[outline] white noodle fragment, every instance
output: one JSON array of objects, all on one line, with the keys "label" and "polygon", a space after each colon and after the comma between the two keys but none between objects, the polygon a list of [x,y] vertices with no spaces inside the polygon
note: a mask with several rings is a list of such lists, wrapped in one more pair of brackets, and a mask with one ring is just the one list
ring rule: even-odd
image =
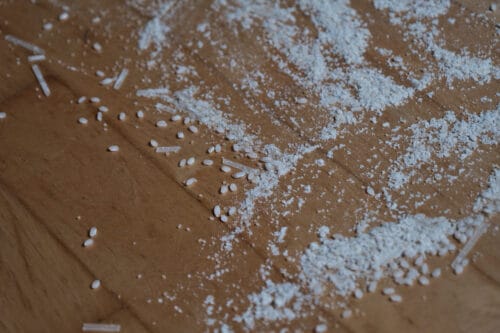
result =
[{"label": "white noodle fragment", "polygon": [[38,54],[34,55],[28,56],[28,61],[31,62],[35,62],[42,61],[46,60],[46,58],[44,54]]},{"label": "white noodle fragment", "polygon": [[39,65],[33,64],[32,66],[32,70],[45,96],[49,97],[51,93],[49,88],[38,66]]},{"label": "white noodle fragment", "polygon": [[170,94],[170,90],[167,88],[157,88],[155,89],[148,89],[138,90],[136,91],[136,95],[142,97],[148,97],[150,98],[155,97],[159,97]]},{"label": "white noodle fragment", "polygon": [[222,163],[225,165],[238,169],[245,172],[245,173],[252,174],[257,174],[258,172],[259,171],[255,169],[239,163],[233,161],[225,158],[223,157],[222,159]]},{"label": "white noodle fragment", "polygon": [[488,223],[484,222],[478,226],[471,237],[465,245],[460,251],[457,256],[454,260],[451,265],[454,270],[459,271],[464,266],[466,257],[472,249],[482,235],[488,228]]},{"label": "white noodle fragment", "polygon": [[158,153],[176,153],[182,148],[179,146],[163,146],[161,147],[157,147],[155,151]]},{"label": "white noodle fragment", "polygon": [[121,326],[117,324],[110,324],[90,323],[84,323],[82,327],[82,331],[104,332],[120,332],[121,328]]},{"label": "white noodle fragment", "polygon": [[123,84],[129,72],[128,69],[124,68],[120,73],[117,78],[113,87],[115,90],[119,90]]},{"label": "white noodle fragment", "polygon": [[28,50],[34,53],[35,54],[44,54],[45,52],[44,50],[37,46],[33,44],[20,39],[14,36],[10,35],[5,35],[5,40],[15,45],[19,46]]}]

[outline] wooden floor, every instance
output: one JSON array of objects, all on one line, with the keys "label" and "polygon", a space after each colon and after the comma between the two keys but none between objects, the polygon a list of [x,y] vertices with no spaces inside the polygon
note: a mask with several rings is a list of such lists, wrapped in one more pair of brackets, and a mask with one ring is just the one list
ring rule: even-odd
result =
[{"label": "wooden floor", "polygon": [[[159,69],[150,72],[144,65],[151,54],[137,52],[137,31],[151,18],[148,12],[122,1],[68,1],[71,17],[63,23],[56,18],[63,11],[58,1],[0,1],[0,111],[8,114],[0,123],[0,332],[79,332],[84,322],[119,323],[123,332],[196,332],[206,330],[206,295],[213,295],[219,305],[234,297],[234,312],[218,311],[213,318],[233,324],[231,318],[246,308],[246,295],[259,290],[264,285],[257,270],[269,259],[272,263],[269,279],[287,281],[284,269],[293,272],[297,265],[282,258],[270,259],[268,246],[272,233],[285,224],[290,226],[285,248],[296,255],[317,237],[311,230],[335,219],[334,232],[349,233],[361,216],[358,207],[379,208],[377,202],[365,196],[365,186],[370,183],[379,188],[383,181],[368,179],[362,169],[374,148],[383,156],[382,165],[388,165],[397,152],[383,150],[377,140],[388,135],[381,122],[395,123],[402,117],[413,120],[412,112],[420,111],[423,118],[439,117],[443,111],[465,105],[473,112],[479,112],[483,106],[471,103],[472,97],[485,95],[497,99],[498,81],[464,93],[460,82],[454,91],[436,85],[435,97],[424,99],[423,106],[411,101],[403,107],[388,107],[377,126],[362,134],[355,132],[363,125],[353,125],[353,130],[338,140],[352,147],[349,153],[339,152],[327,170],[315,174],[304,171],[303,177],[316,189],[336,188],[320,199],[312,193],[300,213],[276,220],[274,205],[290,197],[288,186],[298,186],[302,165],[312,164],[327,153],[321,149],[306,156],[293,174],[283,177],[274,196],[259,203],[251,235],[244,233],[234,242],[232,252],[222,251],[219,239],[235,226],[210,220],[214,204],[232,205],[240,201],[252,184],[236,180],[239,189],[234,195],[221,197],[217,190],[227,176],[217,170],[220,160],[212,167],[180,168],[176,165],[181,157],[197,156],[200,162],[209,146],[223,142],[223,153],[218,157],[239,158],[221,136],[201,125],[198,134],[188,134],[182,145],[182,155],[174,157],[155,153],[148,143],[154,137],[164,146],[179,144],[175,136],[183,125],[170,123],[164,130],[154,125],[162,116],[154,112],[155,100],[138,98],[135,90],[169,85],[173,89],[184,85]],[[494,332],[500,331],[500,232],[488,232],[474,248],[480,254],[458,277],[448,269],[428,287],[417,286],[402,288],[403,304],[393,304],[377,293],[351,302],[356,315],[349,319],[341,319],[337,310],[319,306],[308,317],[291,322],[259,326],[259,330],[270,331],[285,327],[310,332],[322,317],[334,332]],[[172,20],[172,37],[161,59],[166,67],[182,52],[186,63],[196,69],[199,82],[216,97],[231,99],[233,115],[258,131],[260,140],[285,148],[291,144],[309,144],[308,135],[288,120],[305,112],[298,106],[274,115],[252,112],[252,105],[272,106],[272,101],[262,95],[249,97],[232,87],[246,69],[232,70],[218,65],[220,59],[215,47],[194,51],[191,34],[205,17],[215,18],[210,1],[192,1]],[[482,152],[471,157],[474,167],[451,187],[422,186],[422,193],[440,192],[423,207],[407,212],[433,215],[448,209],[450,219],[469,213],[475,197],[485,186],[493,165],[500,165],[498,145],[482,147]],[[279,69],[260,44],[258,31],[242,33],[240,40],[229,35],[230,28],[215,20],[228,47],[227,53],[259,66],[268,78],[266,89],[301,95],[304,90]],[[3,40],[8,33],[46,49],[47,60],[39,64],[51,89],[51,96],[44,97],[26,59],[28,52]],[[494,28],[470,25],[447,34],[460,37],[463,43],[488,45],[495,37]],[[126,66],[131,71],[120,91],[101,86],[94,72],[99,69],[114,74]],[[74,102],[81,96],[98,96],[111,111],[103,115],[107,126],[95,121],[95,106]],[[451,8],[464,8],[465,12],[485,12],[485,1],[454,1]],[[94,245],[88,248],[81,247],[91,226],[99,228]],[[352,1],[357,11],[378,15],[368,2]],[[393,36],[390,25],[370,26],[370,30]],[[370,50],[371,60],[391,72],[377,53]],[[302,129],[313,128],[318,119],[304,117]],[[185,187],[182,183],[191,176],[199,179],[195,186]],[[444,267],[453,256],[429,260]],[[229,269],[220,279],[207,277],[223,268]],[[100,55],[91,49],[96,40],[104,47]],[[91,291],[90,282],[100,278],[102,287]],[[49,20],[55,24],[52,31],[43,31],[43,24]],[[119,153],[108,153],[106,147],[119,144]],[[135,112],[142,109],[147,114],[144,119],[135,118]],[[125,122],[116,119],[119,111],[128,113]],[[82,115],[89,119],[87,126],[76,123]],[[91,23],[93,16],[103,17],[99,24]],[[344,196],[342,203],[335,203],[339,192]],[[390,217],[382,208],[380,218]],[[321,211],[330,202],[326,215]],[[500,222],[497,215],[491,223]]]}]

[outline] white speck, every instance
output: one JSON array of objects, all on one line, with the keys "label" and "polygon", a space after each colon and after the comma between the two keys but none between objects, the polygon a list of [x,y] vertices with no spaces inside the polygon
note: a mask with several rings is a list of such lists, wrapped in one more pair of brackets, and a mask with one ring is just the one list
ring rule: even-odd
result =
[{"label": "white speck", "polygon": [[118,118],[120,121],[124,121],[126,118],[126,114],[124,112],[120,112],[118,116]]},{"label": "white speck", "polygon": [[375,195],[375,191],[374,190],[371,186],[367,186],[366,191],[367,194],[371,196],[374,196]]},{"label": "white speck", "polygon": [[100,84],[104,86],[111,85],[109,84],[113,83],[115,79],[113,78],[104,78],[104,79],[100,81]]},{"label": "white speck", "polygon": [[228,186],[224,184],[220,187],[219,193],[220,191],[220,194],[224,194],[228,192]]},{"label": "white speck", "polygon": [[179,131],[176,136],[178,139],[183,139],[185,136],[183,132],[181,131]]},{"label": "white speck", "polygon": [[80,104],[84,103],[87,99],[87,97],[83,96],[81,96],[77,101],[78,104]]},{"label": "white speck", "polygon": [[165,146],[161,147],[157,147],[155,151],[158,153],[176,153],[180,151],[181,147],[179,146]]},{"label": "white speck", "polygon": [[222,149],[220,144],[217,144],[215,147],[215,151],[216,153],[220,153]]},{"label": "white speck", "polygon": [[461,265],[455,265],[453,268],[453,270],[454,274],[459,275],[463,273],[464,269],[465,268]]},{"label": "white speck", "polygon": [[215,217],[220,217],[221,215],[221,209],[219,205],[216,205],[213,209],[213,213]]},{"label": "white speck", "polygon": [[326,324],[320,324],[316,325],[316,326],[314,330],[315,333],[322,333],[327,332],[328,327],[327,326]]},{"label": "white speck", "polygon": [[402,302],[402,297],[399,295],[391,295],[390,297],[390,301],[395,303],[399,303]]},{"label": "white speck", "polygon": [[64,12],[60,14],[58,18],[61,21],[65,21],[69,19],[69,14],[68,12]]},{"label": "white speck", "polygon": [[192,132],[193,133],[198,133],[198,128],[196,126],[192,125],[188,127],[188,130]]},{"label": "white speck", "polygon": [[231,192],[235,192],[237,189],[237,185],[235,183],[231,183],[229,186],[229,188]]},{"label": "white speck", "polygon": [[360,299],[363,297],[363,293],[360,289],[356,289],[354,292],[354,294],[355,298]]},{"label": "white speck", "polygon": [[100,112],[108,112],[109,110],[110,109],[106,106],[102,105],[103,106],[99,106],[98,109]]},{"label": "white speck", "polygon": [[6,112],[0,112],[0,119],[5,119],[7,115]]},{"label": "white speck", "polygon": [[101,284],[100,280],[96,280],[98,279],[94,280],[91,284],[91,289],[98,289],[101,285]]},{"label": "white speck", "polygon": [[187,164],[187,165],[191,166],[195,164],[195,159],[196,161],[195,157],[189,157],[186,162]]},{"label": "white speck", "polygon": [[395,293],[395,292],[394,288],[384,288],[382,291],[383,294],[386,295],[391,295]]},{"label": "white speck", "polygon": [[341,317],[346,319],[351,317],[352,315],[352,310],[348,309],[347,309],[343,311],[341,315]]},{"label": "white speck", "polygon": [[248,174],[245,173],[247,172],[242,171],[232,174],[232,176],[234,179],[238,179],[243,178]]},{"label": "white speck", "polygon": [[101,101],[99,97],[91,97],[90,100],[91,103],[95,103],[96,104],[101,102],[99,101]]},{"label": "white speck", "polygon": [[228,215],[231,216],[235,215],[237,211],[236,207],[232,206],[234,207],[230,207],[228,211]]},{"label": "white speck", "polygon": [[96,115],[97,122],[98,120],[100,123],[103,119],[103,114],[102,112],[98,112]]},{"label": "white speck", "polygon": [[144,112],[140,110],[136,112],[136,117],[140,119],[144,118]]},{"label": "white speck", "polygon": [[164,128],[167,127],[167,122],[163,120],[160,120],[156,122],[156,126],[160,128]]},{"label": "white speck", "polygon": [[88,120],[84,117],[80,117],[78,120],[79,123],[84,125],[88,123]]},{"label": "white speck", "polygon": [[149,143],[150,146],[153,147],[158,147],[158,142],[156,140],[152,139],[151,139]]},{"label": "white speck", "polygon": [[221,167],[221,171],[223,171],[225,173],[229,173],[231,170],[232,169],[228,166],[224,165],[222,166]]},{"label": "white speck", "polygon": [[419,281],[420,284],[425,286],[429,285],[429,280],[428,278],[424,276],[420,276],[418,281]]},{"label": "white speck", "polygon": [[221,222],[226,223],[228,220],[228,216],[226,215],[222,215],[220,218]]},{"label": "white speck", "polygon": [[83,246],[85,247],[89,247],[93,245],[94,244],[94,240],[90,238],[88,239],[87,239],[83,242]]},{"label": "white speck", "polygon": [[110,146],[106,149],[110,152],[118,152],[119,150],[119,146],[117,145],[112,145]]},{"label": "white speck", "polygon": [[178,164],[179,167],[185,167],[186,165],[186,159],[181,159]]},{"label": "white speck", "polygon": [[98,232],[96,227],[94,226],[95,227],[91,227],[89,230],[89,237],[93,238],[97,235],[97,231]]},{"label": "white speck", "polygon": [[190,178],[188,179],[184,182],[185,186],[190,186],[197,182],[197,179],[195,178]]},{"label": "white speck", "polygon": [[96,42],[93,44],[93,48],[96,52],[100,52],[98,53],[102,52],[102,47],[100,43]]},{"label": "white speck", "polygon": [[207,150],[208,155],[209,154],[211,154],[215,151],[215,147],[214,146],[210,146]]},{"label": "white speck", "polygon": [[49,22],[47,24],[46,22],[43,26],[43,29],[47,31],[48,31],[52,30],[53,26],[53,24]]},{"label": "white speck", "polygon": [[436,270],[435,268],[431,274],[432,277],[435,278],[439,278],[441,275],[441,270],[440,268],[436,268]]},{"label": "white speck", "polygon": [[101,77],[101,78],[105,76],[105,73],[101,70],[97,70],[95,73],[96,76]]},{"label": "white speck", "polygon": [[297,104],[306,104],[307,102],[307,98],[303,97],[299,97],[301,98],[296,98],[295,100]]},{"label": "white speck", "polygon": [[176,114],[177,115],[173,115],[171,118],[171,121],[176,122],[180,120],[181,120],[182,117],[180,115]]},{"label": "white speck", "polygon": [[367,290],[368,292],[373,293],[376,291],[377,287],[377,283],[378,282],[374,281],[370,283],[369,284]]},{"label": "white speck", "polygon": [[202,161],[203,165],[208,166],[214,165],[213,164],[214,162],[212,161],[214,160],[206,159]]}]

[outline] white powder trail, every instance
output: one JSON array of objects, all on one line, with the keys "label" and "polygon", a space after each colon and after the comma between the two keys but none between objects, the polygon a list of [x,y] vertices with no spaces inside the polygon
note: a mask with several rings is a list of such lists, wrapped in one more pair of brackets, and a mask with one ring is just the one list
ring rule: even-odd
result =
[{"label": "white powder trail", "polygon": [[471,155],[480,144],[493,145],[500,143],[500,103],[495,110],[485,111],[479,114],[466,114],[466,119],[461,120],[457,118],[454,112],[448,111],[443,118],[434,118],[427,121],[420,121],[410,127],[412,134],[410,138],[410,144],[405,153],[396,160],[395,164],[390,167],[389,184],[390,188],[395,189],[400,189],[403,185],[407,184],[423,165],[432,162],[433,158],[447,158],[454,155],[458,155],[458,158],[463,161]]}]

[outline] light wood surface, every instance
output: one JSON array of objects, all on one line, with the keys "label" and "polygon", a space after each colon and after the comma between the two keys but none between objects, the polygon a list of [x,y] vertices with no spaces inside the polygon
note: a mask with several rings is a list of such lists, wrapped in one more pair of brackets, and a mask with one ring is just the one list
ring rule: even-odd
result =
[{"label": "light wood surface", "polygon": [[[156,154],[147,144],[152,137],[161,137],[165,145],[173,145],[178,127],[171,125],[160,131],[154,125],[159,116],[148,116],[141,121],[133,116],[138,109],[152,110],[155,101],[136,98],[135,90],[149,86],[142,79],[146,69],[133,65],[142,64],[148,55],[136,52],[137,27],[144,26],[149,14],[116,0],[103,1],[69,1],[72,17],[63,24],[57,22],[62,7],[50,1],[0,1],[0,110],[9,114],[0,124],[0,332],[79,332],[83,322],[112,322],[121,324],[123,332],[193,332],[205,330],[205,295],[214,295],[219,303],[234,296],[238,309],[230,317],[244,309],[247,295],[258,290],[263,283],[256,272],[268,256],[267,244],[277,225],[269,222],[274,207],[261,203],[252,236],[244,235],[235,243],[231,253],[219,252],[220,242],[212,241],[225,234],[233,225],[210,221],[211,207],[221,199],[217,191],[224,176],[207,168],[181,169],[177,167],[178,159]],[[458,277],[447,270],[428,287],[415,286],[401,289],[403,304],[391,304],[378,293],[351,302],[359,315],[347,320],[340,319],[338,311],[319,306],[310,317],[287,324],[292,329],[312,331],[319,316],[327,319],[338,332],[498,332],[500,328],[500,233],[488,232],[474,248],[481,255]],[[262,96],[246,96],[232,86],[247,68],[228,70],[217,65],[219,56],[213,47],[195,51],[190,45],[190,34],[205,17],[209,17],[227,39],[227,53],[259,66],[269,79],[267,88],[302,94],[302,89],[289,77],[280,72],[256,38],[259,32],[243,32],[239,39],[223,32],[230,28],[213,18],[209,1],[191,1],[172,21],[171,41],[162,59],[167,66],[179,49],[187,55],[186,62],[195,67],[205,88],[218,96],[230,97],[235,108],[232,113],[259,132],[260,139],[285,147],[290,143],[308,143],[308,135],[289,121],[289,116],[300,115],[305,111],[292,108],[283,113],[254,115],[251,104],[272,106],[272,101]],[[299,215],[284,219],[290,230],[286,246],[292,254],[300,253],[316,236],[305,231],[335,218],[334,232],[348,233],[360,215],[356,209],[362,205],[375,208],[376,203],[366,199],[363,187],[370,182],[360,169],[370,152],[378,151],[387,165],[395,153],[378,146],[377,139],[387,134],[380,125],[368,133],[347,135],[338,140],[351,146],[351,154],[338,153],[331,168],[333,174],[303,175],[317,189],[343,189],[344,202],[332,205],[332,211],[325,215],[318,212],[328,200],[335,201],[337,193],[330,191],[322,200],[309,200]],[[424,192],[440,192],[422,209],[414,212],[430,214],[450,208],[450,218],[470,211],[475,196],[485,187],[492,165],[500,165],[498,146],[486,146],[474,156],[474,169],[450,188],[429,186],[418,189]],[[460,86],[453,91],[437,87],[433,99],[424,96],[423,107],[412,102],[402,108],[388,108],[379,121],[396,122],[402,117],[412,120],[416,111],[423,118],[438,117],[445,111],[465,104],[472,113],[482,110],[470,102],[471,96],[494,96],[499,86],[494,82],[463,95]],[[28,53],[7,43],[4,38],[8,33],[33,42],[46,50],[48,60],[40,65],[53,92],[49,98],[43,97],[26,60]],[[495,33],[491,23],[482,25],[461,26],[447,33],[451,44],[456,37],[473,47],[490,43]],[[222,141],[220,137],[200,126],[201,132],[183,143],[183,156],[203,156],[208,146]],[[93,72],[98,69],[116,71],[125,65],[132,69],[123,88],[118,91],[101,87]],[[81,95],[100,97],[111,110],[105,117],[107,129],[93,120],[95,109],[89,105],[79,106],[73,102]],[[379,23],[369,29],[390,37],[376,41],[377,45],[394,43],[404,50],[405,45],[391,26]],[[207,279],[202,275],[215,267],[210,255],[218,252],[229,269],[220,282]],[[455,1],[452,10],[479,11],[488,6],[482,1]],[[276,281],[287,280],[280,272],[284,269],[294,270],[294,264],[276,259],[270,276]],[[370,50],[366,57],[403,82],[375,51]],[[352,1],[354,8],[375,18],[379,15],[368,2]],[[99,233],[92,248],[82,248],[90,226],[98,226]],[[176,290],[176,301],[159,304],[157,298],[172,290]],[[161,86],[162,72],[147,73],[154,86]],[[192,188],[183,187],[182,181],[195,175],[199,182]],[[90,47],[96,39],[106,51],[97,56]],[[280,182],[278,193],[285,193],[294,175]],[[312,163],[326,152],[317,151],[306,157],[304,163]],[[98,13],[106,13],[104,22],[93,26],[90,21]],[[49,18],[56,26],[51,32],[43,32],[42,25]],[[109,154],[105,148],[112,144],[120,145],[119,154]],[[98,291],[90,290],[90,283],[97,278],[103,282]],[[129,118],[124,123],[116,119],[118,110],[127,112]],[[76,123],[81,115],[92,120],[84,127]],[[243,199],[241,190],[235,197],[225,199],[227,204]],[[272,324],[257,329],[267,331],[285,326]],[[320,120],[305,117],[303,128]],[[438,260],[441,265],[452,260],[452,256]],[[174,310],[175,303],[182,308],[183,314]],[[228,148],[223,156],[234,157]],[[208,240],[205,246],[200,245],[199,239]],[[281,121],[279,126],[272,123],[273,118]],[[168,81],[174,88],[179,82]]]}]

